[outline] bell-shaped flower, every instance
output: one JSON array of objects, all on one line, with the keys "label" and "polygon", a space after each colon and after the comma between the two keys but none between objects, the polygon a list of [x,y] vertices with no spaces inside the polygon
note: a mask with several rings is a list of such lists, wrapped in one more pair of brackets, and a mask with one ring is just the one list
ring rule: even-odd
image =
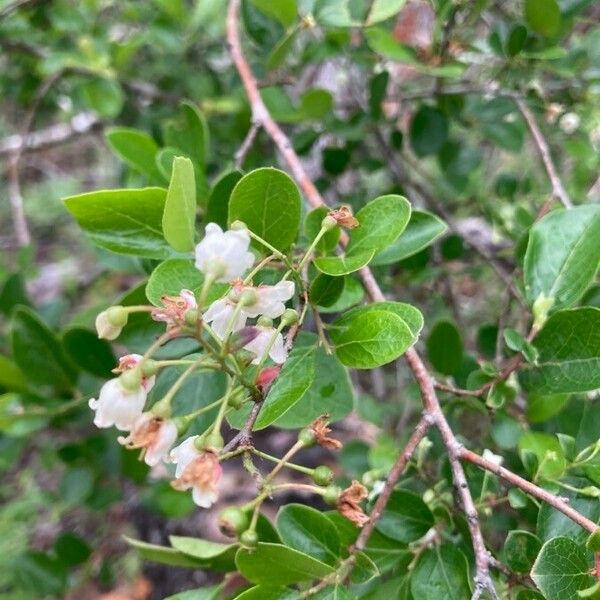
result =
[{"label": "bell-shaped flower", "polygon": [[192,496],[195,503],[202,508],[209,508],[218,500],[218,490],[217,485],[223,471],[216,454],[208,450],[198,450],[195,445],[198,436],[192,436],[171,451],[170,456],[171,461],[176,463],[176,478],[171,484],[174,489],[181,491],[192,489]]},{"label": "bell-shaped flower", "polygon": [[119,336],[123,328],[127,324],[128,318],[128,314],[125,308],[121,306],[113,306],[99,313],[96,318],[95,325],[97,331],[98,337],[102,339],[113,340]]},{"label": "bell-shaped flower", "polygon": [[[132,353],[119,358],[119,366],[112,370],[113,373],[120,374],[132,369],[138,365],[143,358],[141,354]],[[141,382],[144,389],[147,393],[154,387],[156,377],[154,375],[146,377],[142,376]]]},{"label": "bell-shaped flower", "polygon": [[115,378],[108,381],[102,386],[98,399],[92,398],[89,402],[89,407],[95,411],[94,424],[100,428],[107,428],[115,425],[119,430],[128,431],[132,429],[142,413],[147,397],[147,390],[140,384],[138,388],[132,389],[126,388],[120,378]]},{"label": "bell-shaped flower", "polygon": [[238,312],[233,323],[230,325],[236,305],[229,297],[224,297],[212,303],[206,312],[204,313],[203,318],[206,322],[210,323],[213,330],[220,339],[224,339],[227,333],[229,327],[231,333],[238,331],[245,326],[247,318],[243,311]]},{"label": "bell-shaped flower", "polygon": [[255,288],[246,288],[252,290],[256,297],[256,301],[246,305],[241,310],[249,317],[257,317],[261,315],[271,318],[276,318],[282,315],[285,310],[285,306],[284,302],[291,299],[294,294],[295,286],[293,282],[289,281],[281,281],[274,285],[261,285]]},{"label": "bell-shaped flower", "polygon": [[267,354],[277,364],[283,364],[287,358],[287,351],[286,351],[282,334],[272,327],[256,326],[255,328],[258,332],[255,338],[250,342],[244,346],[245,349],[255,354],[256,358],[252,362],[252,364],[260,364],[266,358]]},{"label": "bell-shaped flower", "polygon": [[215,282],[229,282],[243,275],[254,263],[256,257],[249,251],[250,239],[247,230],[230,230],[223,232],[220,226],[214,223],[209,223],[206,227],[204,239],[196,246],[195,255],[196,259],[195,263],[197,268],[207,276],[213,277]]},{"label": "bell-shaped flower", "polygon": [[150,466],[155,466],[162,460],[166,458],[178,435],[177,428],[173,420],[160,418],[151,412],[144,412],[136,421],[131,431],[127,437],[121,436],[118,439],[119,443],[130,449],[141,449],[146,464]]},{"label": "bell-shaped flower", "polygon": [[165,295],[161,297],[162,306],[152,310],[151,314],[152,320],[167,323],[167,331],[179,328],[185,324],[185,317],[187,312],[197,308],[196,300],[193,292],[187,289],[182,289],[178,296],[171,296]]}]

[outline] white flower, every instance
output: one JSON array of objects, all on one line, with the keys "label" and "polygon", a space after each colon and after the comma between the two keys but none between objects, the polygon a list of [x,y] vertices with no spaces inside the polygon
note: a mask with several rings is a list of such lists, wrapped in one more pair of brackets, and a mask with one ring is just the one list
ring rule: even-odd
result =
[{"label": "white flower", "polygon": [[287,358],[287,352],[285,349],[283,337],[281,333],[277,333],[275,340],[270,349],[267,348],[271,345],[271,341],[276,332],[276,328],[270,327],[255,326],[259,333],[253,340],[244,346],[245,349],[254,353],[257,357],[251,362],[254,364],[259,364],[265,356],[268,350],[268,354],[273,361],[277,364],[283,364]]},{"label": "white flower", "polygon": [[262,315],[272,318],[276,318],[282,315],[285,310],[284,302],[292,298],[295,288],[294,283],[290,281],[281,281],[272,286],[266,285],[262,285],[255,288],[246,288],[252,290],[255,294],[257,299],[254,303],[243,306],[242,311],[249,317],[255,317]]},{"label": "white flower", "polygon": [[107,428],[114,425],[120,430],[129,432],[141,415],[147,398],[147,391],[142,385],[134,390],[128,390],[122,384],[120,378],[115,378],[106,382],[101,388],[98,400],[92,398],[89,402],[89,407],[96,411],[93,423],[100,428]]},{"label": "white flower", "polygon": [[155,466],[166,457],[177,437],[177,428],[174,422],[169,419],[163,419],[150,412],[146,412],[141,415],[135,423],[128,437],[120,436],[118,439],[119,443],[125,446],[129,449],[142,449],[144,460],[148,466]]},{"label": "white flower", "polygon": [[208,508],[217,501],[218,497],[217,485],[223,472],[217,456],[214,452],[197,450],[194,443],[199,436],[192,436],[171,451],[170,456],[171,461],[176,463],[176,478],[172,483],[173,488],[180,491],[192,489],[192,496],[195,503],[202,508]]},{"label": "white flower", "polygon": [[196,247],[195,253],[196,257],[196,267],[206,275],[212,274],[217,282],[228,282],[242,276],[254,263],[255,257],[249,250],[250,238],[247,230],[229,230],[224,232],[216,223],[209,223],[206,227],[206,233],[204,238]]},{"label": "white flower", "polygon": [[482,456],[484,459],[492,463],[497,466],[501,465],[503,461],[503,457],[495,454],[488,449],[484,449]]},{"label": "white flower", "polygon": [[162,307],[152,310],[151,317],[156,321],[165,322],[167,325],[167,331],[181,326],[185,324],[185,316],[188,311],[197,308],[196,300],[193,292],[183,288],[177,296],[171,296],[165,295],[161,297]]},{"label": "white flower", "polygon": [[[132,353],[119,358],[119,365],[111,372],[119,374],[136,367],[143,358],[141,354]],[[156,377],[154,375],[149,377],[142,377],[142,385],[147,393],[154,387]]]},{"label": "white flower", "polygon": [[127,324],[128,318],[128,312],[121,306],[113,306],[99,313],[96,318],[95,325],[97,331],[98,337],[102,339],[113,340],[119,336],[123,328]]},{"label": "white flower", "polygon": [[579,128],[581,120],[579,116],[576,113],[570,112],[564,114],[560,119],[559,124],[560,128],[567,134],[571,134],[575,132]]},{"label": "white flower", "polygon": [[[220,339],[224,339],[230,322],[236,306],[227,296],[212,303],[205,313],[203,317],[206,322],[211,323],[212,328],[215,333]],[[241,310],[236,317],[231,329],[231,333],[241,329],[245,326],[247,317]]]}]

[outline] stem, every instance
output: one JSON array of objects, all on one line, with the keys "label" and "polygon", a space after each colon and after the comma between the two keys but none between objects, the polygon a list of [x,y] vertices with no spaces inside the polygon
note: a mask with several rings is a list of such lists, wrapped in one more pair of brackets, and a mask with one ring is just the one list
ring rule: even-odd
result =
[{"label": "stem", "polygon": [[209,290],[212,285],[216,280],[216,276],[211,274],[207,274],[205,279],[202,285],[202,287],[199,293],[197,302],[199,310],[202,310]]},{"label": "stem", "polygon": [[269,356],[269,353],[273,346],[278,336],[282,331],[285,326],[285,323],[280,323],[274,332],[265,350],[257,367],[257,378],[262,368]]},{"label": "stem", "polygon": [[316,247],[318,243],[328,230],[328,229],[322,227],[313,241],[306,251],[300,262],[297,267],[297,271],[301,272],[304,266],[310,257]]},{"label": "stem", "polygon": [[[285,466],[289,468],[306,474],[311,476],[314,471],[314,469],[309,468],[289,462],[287,462]],[[260,457],[275,463],[279,463],[280,459],[274,456],[268,454],[257,449],[253,447],[250,450],[250,451]]]},{"label": "stem", "polygon": [[262,245],[268,249],[279,259],[286,260],[286,256],[265,240],[253,232],[249,228],[247,231],[251,238],[258,242]]},{"label": "stem", "polygon": [[259,271],[276,257],[274,254],[271,254],[258,263],[256,267],[249,273],[243,281],[243,285],[247,285],[251,283],[253,278]]},{"label": "stem", "polygon": [[301,449],[305,446],[301,441],[297,441],[279,461],[277,465],[273,469],[264,479],[263,486],[267,485],[284,466],[286,466],[287,461]]}]

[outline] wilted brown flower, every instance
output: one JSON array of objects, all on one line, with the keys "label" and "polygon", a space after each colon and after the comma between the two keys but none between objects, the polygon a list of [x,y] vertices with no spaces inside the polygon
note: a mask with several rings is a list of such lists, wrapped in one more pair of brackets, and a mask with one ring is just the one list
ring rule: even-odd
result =
[{"label": "wilted brown flower", "polygon": [[367,498],[368,494],[367,488],[354,479],[349,487],[342,491],[337,503],[337,508],[341,515],[354,523],[361,528],[369,521],[369,517],[365,514],[360,504],[363,500]]},{"label": "wilted brown flower", "polygon": [[327,436],[332,430],[328,427],[329,417],[328,413],[319,417],[309,426],[309,430],[314,433],[316,443],[328,449],[337,450],[341,448],[343,444],[338,440]]},{"label": "wilted brown flower", "polygon": [[195,297],[193,292],[184,288],[179,295],[175,296],[163,295],[161,298],[162,307],[151,310],[151,316],[153,320],[163,322],[167,324],[167,332],[182,326],[185,322],[185,316],[188,311],[197,308]]},{"label": "wilted brown flower", "polygon": [[359,221],[352,215],[352,210],[348,205],[344,205],[339,208],[331,211],[327,215],[331,217],[337,222],[339,226],[351,229],[355,228],[359,225]]}]

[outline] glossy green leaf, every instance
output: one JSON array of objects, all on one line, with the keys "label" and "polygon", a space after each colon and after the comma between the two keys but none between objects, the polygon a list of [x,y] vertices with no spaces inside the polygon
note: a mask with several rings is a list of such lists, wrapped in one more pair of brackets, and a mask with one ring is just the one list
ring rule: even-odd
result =
[{"label": "glossy green leaf", "polygon": [[261,168],[253,171],[243,177],[236,185],[232,192],[229,207],[229,223],[240,219],[255,233],[279,250],[285,252],[297,237],[300,221],[301,200],[297,186],[287,174],[277,169],[271,168]]},{"label": "glossy green leaf", "polygon": [[282,540],[286,545],[302,552],[330,565],[334,565],[340,557],[340,540],[336,528],[325,515],[313,508],[298,504],[289,504],[281,508],[277,516],[276,526]]},{"label": "glossy green leaf", "polygon": [[412,147],[416,155],[421,157],[437,153],[442,147],[446,141],[448,134],[448,123],[446,118],[443,113],[434,108],[424,105],[414,114],[411,120],[409,134]]},{"label": "glossy green leaf", "polygon": [[283,26],[287,28],[295,22],[297,15],[297,5],[296,0],[278,0],[276,3],[269,0],[251,0],[254,5],[263,13],[278,20]]},{"label": "glossy green leaf", "polygon": [[388,538],[407,544],[421,538],[434,524],[434,516],[420,496],[404,490],[395,490],[392,494],[381,517],[376,525],[376,529]]},{"label": "glossy green leaf", "polygon": [[83,86],[83,95],[87,104],[102,117],[108,119],[113,119],[118,116],[122,109],[125,100],[125,96],[119,83],[116,80],[99,78],[85,82]]},{"label": "glossy green leaf", "polygon": [[443,221],[433,214],[425,211],[412,211],[410,218],[406,228],[396,240],[383,250],[377,253],[371,263],[374,266],[393,264],[405,259],[416,254],[430,245],[437,239],[447,231],[447,226]]},{"label": "glossy green leaf", "polygon": [[448,375],[456,374],[461,368],[463,363],[463,344],[461,335],[457,328],[452,322],[443,320],[436,323],[432,329],[427,339],[427,355],[429,360],[435,369],[441,373]]},{"label": "glossy green leaf", "polygon": [[205,562],[187,555],[173,548],[152,544],[124,536],[126,542],[138,551],[139,555],[145,560],[175,567],[202,568]]},{"label": "glossy green leaf", "polygon": [[396,195],[387,195],[376,198],[361,208],[355,216],[360,225],[351,231],[349,244],[347,250],[348,258],[357,253],[362,253],[372,250],[379,252],[394,242],[402,233],[410,220],[411,206],[406,198]]},{"label": "glossy green leaf", "polygon": [[252,551],[240,549],[236,556],[236,564],[241,574],[251,582],[273,586],[284,585],[323,578],[333,572],[332,567],[303,553],[283,545],[270,543],[259,543],[257,548]]},{"label": "glossy green leaf", "polygon": [[206,223],[216,223],[224,229],[227,229],[229,202],[232,191],[237,183],[242,177],[242,172],[235,170],[228,171],[220,175],[213,185],[209,195],[204,219]]},{"label": "glossy green leaf", "polygon": [[372,248],[371,250],[357,251],[351,255],[346,255],[326,257],[316,258],[314,262],[315,267],[320,271],[325,274],[338,277],[349,274],[358,270],[367,265],[371,260],[376,252]]},{"label": "glossy green leaf", "polygon": [[[220,600],[222,595],[223,587],[222,585],[213,585],[215,586],[205,587],[184,591],[167,597],[163,600]],[[237,597],[241,599],[241,596]]]},{"label": "glossy green leaf", "polygon": [[62,345],[66,353],[74,364],[83,370],[96,376],[107,379],[113,377],[111,370],[116,367],[117,361],[110,346],[105,340],[98,338],[96,333],[87,329],[79,328],[71,328],[64,333],[62,339]]},{"label": "glossy green leaf", "polygon": [[0,387],[5,389],[5,390],[18,392],[27,390],[28,386],[27,378],[21,369],[12,361],[8,358],[0,354]]},{"label": "glossy green leaf", "polygon": [[122,127],[110,128],[106,133],[106,140],[116,154],[123,160],[136,170],[146,175],[151,183],[162,183],[165,179],[156,164],[156,156],[159,149],[153,138],[148,134],[142,131],[130,128]]},{"label": "glossy green leaf", "polygon": [[325,89],[317,88],[306,90],[301,97],[299,110],[306,119],[322,119],[332,112],[333,105],[333,98],[331,93]]},{"label": "glossy green leaf", "polygon": [[67,208],[95,244],[114,252],[151,258],[166,258],[172,251],[163,237],[162,226],[162,217],[165,205],[166,191],[161,188],[109,190],[85,193],[63,199]]},{"label": "glossy green leaf", "polygon": [[365,295],[364,289],[359,281],[354,276],[347,276],[342,278],[344,282],[344,287],[340,296],[334,304],[328,307],[319,307],[319,313],[333,313],[342,312],[360,303],[363,299]]},{"label": "glossy green leaf", "polygon": [[365,21],[365,25],[369,26],[388,19],[397,14],[401,10],[404,5],[406,0],[373,0],[370,5]]},{"label": "glossy green leaf", "polygon": [[246,590],[240,594],[236,596],[236,600],[299,600],[300,596],[297,591],[281,586],[274,586],[266,584],[264,585],[258,585]]},{"label": "glossy green leaf", "polygon": [[234,561],[238,546],[238,544],[224,544],[198,538],[181,536],[170,536],[169,540],[173,548],[186,555],[205,562],[205,568],[216,571],[235,571],[235,565]]},{"label": "glossy green leaf", "polygon": [[309,298],[312,303],[319,306],[331,306],[338,300],[344,289],[344,279],[340,277],[336,277],[323,274],[319,274],[311,283],[309,291]]},{"label": "glossy green leaf", "polygon": [[181,103],[179,116],[168,123],[165,129],[165,140],[167,145],[180,150],[193,161],[195,167],[204,167],[208,159],[209,147],[209,132],[205,117],[195,103],[186,100]]},{"label": "glossy green leaf", "polygon": [[600,260],[600,205],[586,205],[567,210],[555,210],[545,216],[534,224],[530,231],[524,266],[525,290],[530,305],[542,294],[549,298],[554,298],[553,308],[560,308],[570,306],[582,296],[595,278]]},{"label": "glossy green leaf", "polygon": [[464,600],[471,597],[466,558],[456,546],[449,544],[444,544],[427,550],[421,555],[412,573],[410,584],[412,594],[416,599],[431,600],[437,599],[452,600]]},{"label": "glossy green leaf", "polygon": [[14,312],[11,332],[12,354],[15,361],[31,383],[52,385],[60,389],[71,389],[77,378],[77,370],[64,351],[57,337],[39,318],[30,308],[21,307]]},{"label": "glossy green leaf", "polygon": [[527,531],[521,530],[514,530],[509,532],[504,545],[504,554],[507,566],[512,570],[518,573],[528,573],[541,548],[541,541],[533,534]]},{"label": "glossy green leaf", "polygon": [[167,193],[162,221],[162,229],[166,240],[177,252],[189,252],[194,249],[195,233],[196,201],[196,190],[193,165],[190,159],[185,157],[176,157],[173,162],[171,178]]},{"label": "glossy green leaf", "polygon": [[350,577],[350,582],[357,584],[364,584],[380,576],[380,572],[374,561],[364,552],[357,552],[355,555],[356,561]]},{"label": "glossy green leaf", "polygon": [[524,5],[524,10],[525,20],[532,30],[547,37],[553,36],[557,31],[560,25],[561,18],[560,9],[557,0],[525,0]]},{"label": "glossy green leaf", "polygon": [[331,338],[336,348],[336,354],[342,363],[352,368],[373,368],[388,363],[402,354],[415,343],[422,326],[422,316],[419,311],[410,305],[390,302],[381,302],[353,309],[334,321],[330,329]]},{"label": "glossy green leaf", "polygon": [[569,394],[564,394],[542,395],[534,393],[530,393],[527,398],[527,418],[531,423],[543,422],[548,420],[562,411],[568,403],[569,398]]},{"label": "glossy green leaf", "polygon": [[524,363],[519,370],[519,380],[524,389],[540,394],[549,394],[579,392],[594,390],[600,387],[600,309],[589,307],[559,311],[550,317],[533,342],[539,353],[537,364]]},{"label": "glossy green leaf", "polygon": [[532,453],[537,458],[537,474],[548,479],[557,479],[561,477],[565,470],[566,466],[566,461],[562,449],[558,440],[555,436],[540,432],[534,432],[528,431],[521,435],[518,445],[520,454],[524,463],[525,463],[524,453]]},{"label": "glossy green leaf", "polygon": [[[309,242],[315,239],[320,231],[323,219],[327,216],[329,209],[325,205],[314,209],[307,213],[304,222],[304,234]],[[321,238],[317,244],[317,250],[321,252],[326,253],[333,251],[337,245],[339,241],[341,229],[338,226],[325,233]]]},{"label": "glossy green leaf", "polygon": [[314,11],[317,22],[322,25],[332,27],[347,27],[368,26],[389,19],[400,11],[406,0],[375,0],[369,3],[354,3],[349,0],[317,0]]},{"label": "glossy green leaf", "polygon": [[555,537],[544,544],[532,568],[531,577],[547,600],[571,600],[578,597],[577,592],[591,586],[594,580],[589,573],[589,569],[584,549],[571,539],[564,537]]}]

